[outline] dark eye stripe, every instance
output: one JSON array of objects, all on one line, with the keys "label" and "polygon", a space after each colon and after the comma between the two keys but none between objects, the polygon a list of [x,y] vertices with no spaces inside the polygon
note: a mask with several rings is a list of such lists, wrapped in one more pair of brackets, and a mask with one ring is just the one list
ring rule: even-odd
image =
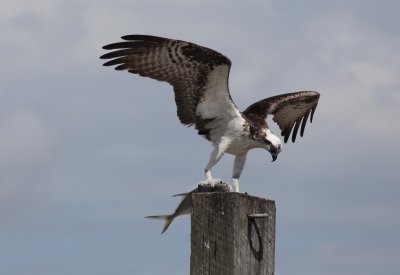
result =
[{"label": "dark eye stripe", "polygon": [[265,139],[263,139],[263,143],[269,145],[271,145],[271,142],[269,140]]}]

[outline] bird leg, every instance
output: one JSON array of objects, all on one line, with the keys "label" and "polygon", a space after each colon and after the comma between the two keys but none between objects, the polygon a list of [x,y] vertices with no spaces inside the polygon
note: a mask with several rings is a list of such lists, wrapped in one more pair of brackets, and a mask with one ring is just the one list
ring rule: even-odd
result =
[{"label": "bird leg", "polygon": [[220,160],[224,153],[224,150],[221,150],[221,148],[216,146],[211,154],[209,161],[204,171],[207,179],[205,181],[201,181],[200,180],[199,185],[209,185],[213,186],[218,183],[222,183],[222,180],[220,179],[214,179],[212,176],[211,172],[211,168]]},{"label": "bird leg", "polygon": [[236,192],[240,192],[239,185],[239,179],[243,170],[246,161],[246,157],[247,153],[244,154],[238,155],[237,155],[234,160],[233,174],[232,177],[232,186],[234,191]]}]

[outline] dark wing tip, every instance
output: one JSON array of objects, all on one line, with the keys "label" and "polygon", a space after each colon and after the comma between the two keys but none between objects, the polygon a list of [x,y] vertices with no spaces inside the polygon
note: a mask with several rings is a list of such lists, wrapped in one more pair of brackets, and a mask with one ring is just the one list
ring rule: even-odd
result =
[{"label": "dark wing tip", "polygon": [[163,41],[168,40],[168,39],[161,37],[149,35],[141,35],[136,34],[132,35],[127,35],[121,36],[121,39],[128,41],[146,41],[151,42],[151,41],[155,42],[159,42]]},{"label": "dark wing tip", "polygon": [[311,123],[312,123],[315,111],[317,107],[318,103],[317,101],[316,103],[313,107],[311,111],[310,122]]},{"label": "dark wing tip", "polygon": [[113,44],[109,44],[102,47],[103,48],[101,49],[110,50],[114,49],[115,45],[116,44],[118,43],[111,43]]},{"label": "dark wing tip", "polygon": [[303,118],[304,117],[300,117],[296,122],[292,133],[292,140],[293,144],[295,142],[298,130],[302,122]]},{"label": "dark wing tip", "polygon": [[121,39],[129,41],[132,40],[143,40],[140,38],[143,38],[143,35],[123,35],[125,36],[121,36]]},{"label": "dark wing tip", "polygon": [[103,64],[103,66],[111,66],[123,63],[123,61],[121,61],[118,59],[113,59],[109,61],[108,61]]},{"label": "dark wing tip", "polygon": [[285,136],[284,134],[284,143],[288,143],[287,142],[289,138],[290,134],[286,134]]},{"label": "dark wing tip", "polygon": [[126,54],[126,50],[130,49],[134,49],[139,50],[153,45],[168,40],[168,39],[160,37],[148,35],[126,35],[121,37],[125,41],[108,44],[102,47],[102,49],[107,50],[118,50],[100,56],[100,59],[107,59],[117,57]]},{"label": "dark wing tip", "polygon": [[109,55],[113,52],[109,53],[107,53],[100,56],[99,58],[102,59],[108,59],[113,58]]},{"label": "dark wing tip", "polygon": [[103,46],[103,49],[108,50],[120,49],[124,49],[132,47],[134,42],[127,42],[123,41],[125,42],[118,42],[110,44]]},{"label": "dark wing tip", "polygon": [[[294,96],[294,99],[299,102],[302,102],[309,105],[308,110],[299,117],[285,125],[285,123],[282,124],[280,121],[282,118],[282,113],[278,121],[275,115],[273,119],[277,123],[281,129],[281,134],[284,138],[284,142],[287,143],[291,135],[291,139],[293,143],[296,141],[297,135],[299,132],[300,137],[303,137],[306,125],[309,117],[310,117],[310,124],[313,120],[313,116],[317,107],[319,98],[320,96],[319,92],[313,91],[301,91],[301,92],[279,95],[269,99],[278,99],[284,97],[290,96]],[[278,112],[282,110],[278,105],[273,106]],[[266,108],[267,104],[265,104],[262,107]],[[276,114],[275,111],[270,113]]]}]

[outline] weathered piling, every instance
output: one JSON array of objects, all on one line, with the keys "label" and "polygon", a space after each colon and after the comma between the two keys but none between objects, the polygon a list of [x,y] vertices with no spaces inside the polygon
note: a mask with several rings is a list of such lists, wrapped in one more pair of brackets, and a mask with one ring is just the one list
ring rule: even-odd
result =
[{"label": "weathered piling", "polygon": [[233,192],[215,192],[211,193],[192,193],[193,209],[191,220],[191,246],[190,275],[254,275],[274,275],[275,233],[275,215],[276,211],[274,201]]}]

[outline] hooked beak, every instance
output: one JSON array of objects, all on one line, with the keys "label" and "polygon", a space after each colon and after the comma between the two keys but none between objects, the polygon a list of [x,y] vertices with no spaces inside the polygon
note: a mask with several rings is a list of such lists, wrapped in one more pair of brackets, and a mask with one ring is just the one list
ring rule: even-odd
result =
[{"label": "hooked beak", "polygon": [[278,154],[271,154],[272,156],[272,161],[270,162],[274,162],[277,158]]}]

